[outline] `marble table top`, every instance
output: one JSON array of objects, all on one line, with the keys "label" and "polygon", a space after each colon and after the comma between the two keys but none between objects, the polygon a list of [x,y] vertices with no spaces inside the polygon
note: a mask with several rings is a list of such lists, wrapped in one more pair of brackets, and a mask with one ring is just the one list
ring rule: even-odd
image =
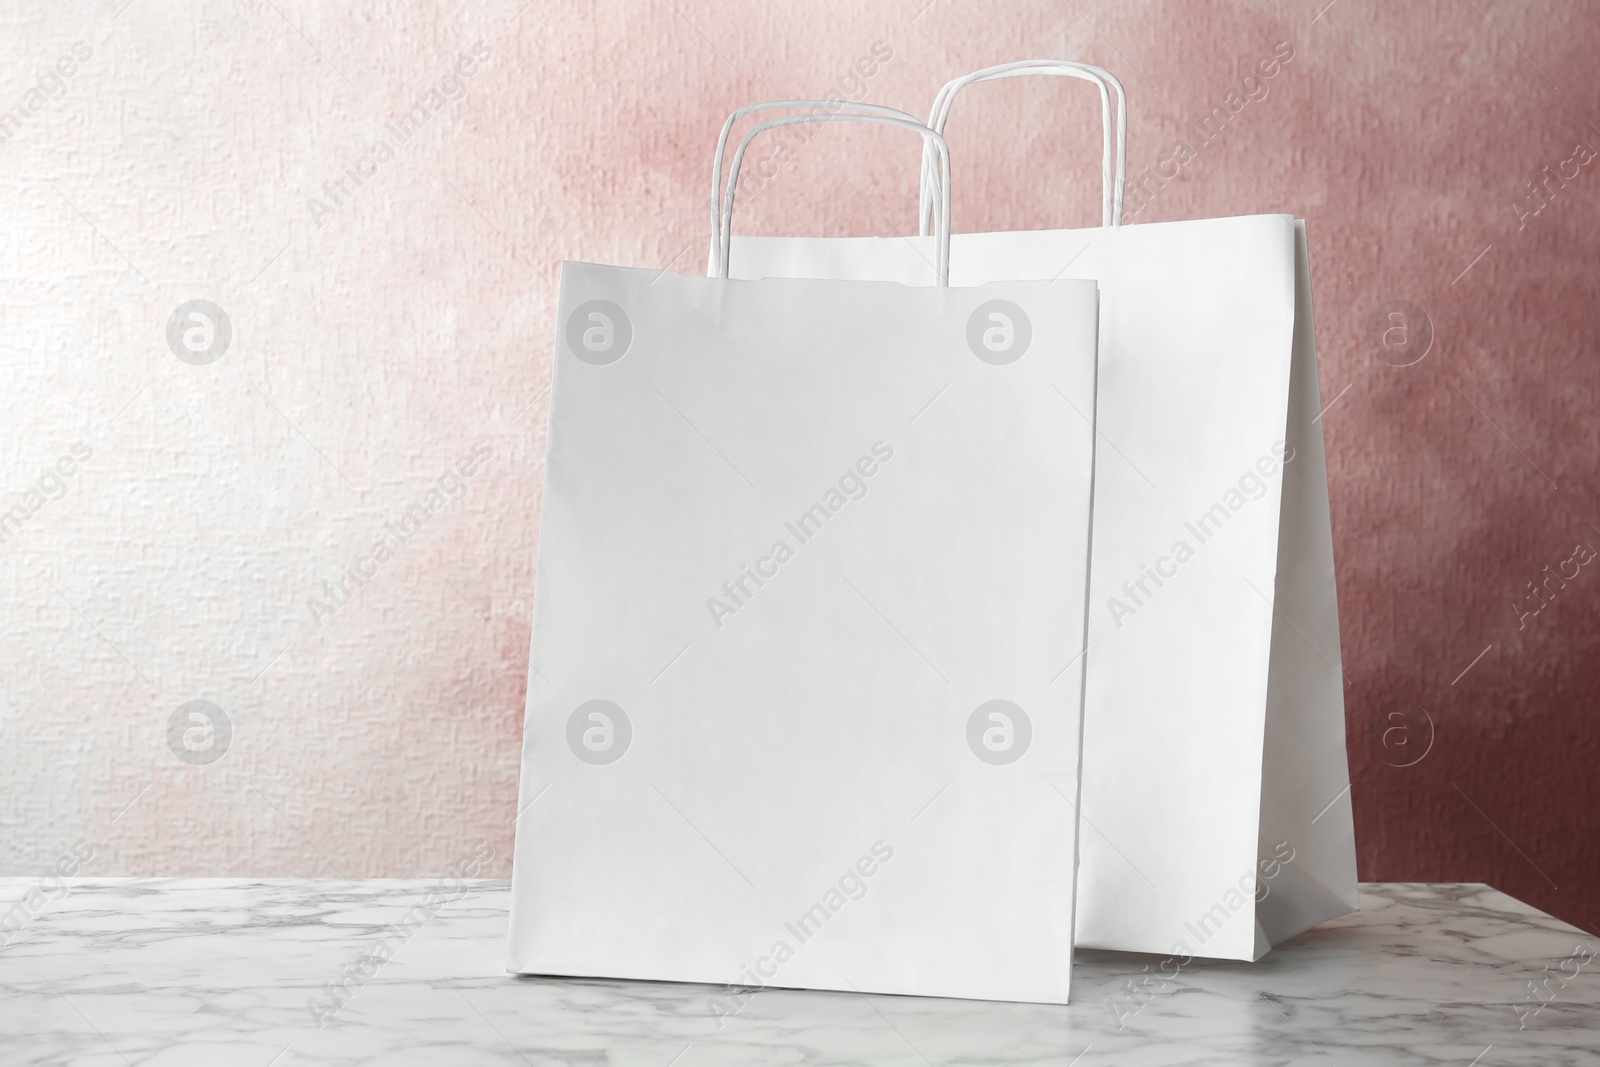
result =
[{"label": "marble table top", "polygon": [[509,888],[504,881],[143,879],[11,879],[0,879],[0,1064],[298,1067],[324,1064],[535,1065],[558,1064],[693,1067],[714,1064],[1022,1065],[1315,1064],[1473,1065],[1600,1063],[1600,940],[1483,885],[1370,884],[1363,887],[1361,912],[1321,926],[1279,947],[1255,964],[1195,961],[1175,975],[1161,974],[1159,957],[1080,951],[1068,1007],[776,990],[759,991],[726,1019],[711,1004],[720,988],[683,984],[511,977],[503,969]]}]

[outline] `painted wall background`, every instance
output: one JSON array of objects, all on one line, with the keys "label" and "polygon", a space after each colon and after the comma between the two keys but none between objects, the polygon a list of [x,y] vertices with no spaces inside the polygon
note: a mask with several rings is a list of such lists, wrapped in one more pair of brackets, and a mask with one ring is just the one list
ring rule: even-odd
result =
[{"label": "painted wall background", "polygon": [[[491,845],[490,874],[509,871],[558,264],[566,257],[691,271],[704,262],[709,149],[725,113],[753,99],[839,95],[923,111],[944,79],[993,62],[1040,55],[1087,59],[1117,70],[1130,90],[1131,171],[1158,175],[1180,139],[1195,155],[1129,201],[1138,222],[1283,210],[1309,219],[1341,600],[1354,806],[1363,879],[1484,880],[1589,929],[1600,917],[1600,790],[1596,784],[1600,568],[1570,562],[1539,603],[1529,589],[1600,540],[1597,473],[1600,221],[1600,14],[1582,5],[1501,0],[1238,2],[672,2],[323,5],[300,0],[109,0],[5,7],[0,42],[0,250],[0,511],[22,507],[0,547],[0,874],[41,874],[76,855],[92,875],[441,875]],[[1098,218],[1097,113],[1091,88],[1030,78],[973,89],[951,119],[957,229],[1086,225]],[[834,129],[817,138],[746,204],[739,226],[762,233],[890,233],[913,226],[915,150],[896,132]],[[198,298],[222,308],[233,334],[222,357],[199,366],[176,358],[166,335],[175,308]],[[223,708],[231,731],[223,757],[206,765],[175,757],[168,723],[192,699]],[[416,530],[345,602],[327,592],[389,524]],[[1380,345],[1393,301],[1415,304],[1409,335]],[[387,126],[422,101],[421,124],[403,144]],[[1192,128],[1216,107],[1228,113],[1221,133],[1202,143]],[[1243,76],[1288,48],[1271,79]]]}]

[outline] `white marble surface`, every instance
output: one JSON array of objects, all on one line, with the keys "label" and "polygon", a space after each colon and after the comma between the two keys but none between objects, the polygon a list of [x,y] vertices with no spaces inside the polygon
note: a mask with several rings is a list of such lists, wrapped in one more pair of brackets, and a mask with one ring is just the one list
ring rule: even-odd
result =
[{"label": "white marble surface", "polygon": [[[1445,1064],[1600,1064],[1600,958],[1600,940],[1482,885],[1364,885],[1362,912],[1311,930],[1255,964],[1194,962],[1162,985],[1157,957],[1080,952],[1069,1008],[773,990],[755,993],[719,1029],[711,987],[655,983],[513,978],[503,972],[507,882],[282,880],[2,879],[0,894],[0,1064],[294,1067],[316,1064],[559,1064],[700,1067],[707,1064],[890,1065]],[[319,996],[335,1011],[321,1027],[307,1001]],[[1152,974],[1141,1010],[1126,989]],[[349,991],[341,1007],[326,990],[343,975]],[[410,930],[395,927],[408,912],[417,921]]]}]

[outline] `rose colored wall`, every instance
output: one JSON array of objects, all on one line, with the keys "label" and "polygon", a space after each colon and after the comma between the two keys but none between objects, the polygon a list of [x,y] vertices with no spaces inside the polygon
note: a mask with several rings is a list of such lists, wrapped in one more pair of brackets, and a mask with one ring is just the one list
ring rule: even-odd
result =
[{"label": "rose colored wall", "polygon": [[[444,871],[486,840],[509,869],[557,267],[564,257],[691,270],[703,262],[708,148],[725,112],[748,100],[839,93],[922,111],[943,79],[1002,59],[1080,57],[1118,70],[1131,92],[1131,166],[1156,172],[1181,139],[1195,152],[1166,183],[1149,182],[1137,222],[1285,210],[1310,220],[1343,625],[1354,804],[1364,879],[1485,880],[1584,926],[1598,920],[1600,802],[1595,783],[1600,568],[1584,567],[1535,615],[1513,609],[1543,570],[1600,541],[1596,472],[1600,163],[1566,163],[1538,201],[1525,185],[1600,144],[1600,15],[1553,3],[1106,3],[707,3],[493,4],[135,3],[64,3],[5,13],[0,107],[23,110],[0,145],[5,201],[0,508],[43,502],[0,547],[0,872],[42,872],[82,839],[95,849],[88,874],[417,875]],[[958,229],[1089,224],[1098,198],[1093,92],[1075,83],[1027,80],[975,89],[952,119]],[[911,226],[914,152],[898,133],[836,129],[818,138],[752,199],[739,224],[752,232],[881,233]],[[330,614],[307,607],[473,447],[492,452],[352,601]],[[174,307],[197,297],[221,306],[235,332],[224,358],[201,367],[174,358],[164,333]],[[225,757],[205,767],[179,762],[166,743],[173,710],[202,697],[226,709],[234,734]],[[405,145],[385,130],[480,40],[493,54]],[[1431,319],[1432,348],[1414,365],[1422,321],[1412,312],[1409,348],[1377,359],[1372,314],[1393,300],[1412,303]],[[91,451],[56,500],[26,494],[76,441]],[[1241,76],[1286,42],[1292,57],[1247,100]],[[1237,89],[1236,112],[1207,144],[1190,128]],[[81,39],[92,51],[60,85],[44,74]],[[321,188],[358,165],[370,176],[338,203]],[[893,53],[865,80],[851,71],[876,46]],[[361,158],[381,138],[397,150],[382,164]]]}]

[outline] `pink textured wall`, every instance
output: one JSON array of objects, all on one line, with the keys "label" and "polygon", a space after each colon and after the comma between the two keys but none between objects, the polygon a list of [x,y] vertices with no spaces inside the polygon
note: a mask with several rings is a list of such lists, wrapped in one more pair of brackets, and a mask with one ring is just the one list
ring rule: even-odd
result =
[{"label": "pink textured wall", "polygon": [[[837,95],[923,111],[945,78],[1013,57],[1081,57],[1118,71],[1130,92],[1132,171],[1157,173],[1185,141],[1185,162],[1129,200],[1137,222],[1285,210],[1309,219],[1349,694],[1350,751],[1363,878],[1484,880],[1587,927],[1600,918],[1595,709],[1600,570],[1575,561],[1600,539],[1596,475],[1600,134],[1600,16],[1582,6],[1500,0],[1219,2],[567,3],[109,2],[7,9],[0,45],[0,153],[7,237],[0,307],[0,509],[25,507],[0,544],[0,872],[31,874],[90,847],[87,873],[394,875],[442,873],[488,843],[509,869],[557,266],[564,257],[691,270],[703,262],[708,149],[725,113],[752,99]],[[1098,147],[1092,89],[1031,79],[981,87],[962,99],[951,124],[958,229],[1090,224],[1097,216]],[[765,233],[887,233],[913,225],[914,150],[895,132],[830,129],[749,200],[740,228]],[[193,298],[221,306],[234,334],[220,360],[196,366],[173,356],[167,318]],[[180,762],[167,743],[174,710],[199,698],[224,708],[233,734],[212,764]],[[1414,310],[1409,349],[1376,355],[1390,302],[1415,304],[1432,323],[1425,356]],[[356,565],[371,575],[345,603],[323,588]],[[421,128],[402,142],[387,126],[421,101]],[[1208,141],[1191,127],[1217,107],[1229,118]],[[1246,84],[1244,75],[1278,53],[1275,75]],[[361,563],[382,537],[393,557]]]}]

